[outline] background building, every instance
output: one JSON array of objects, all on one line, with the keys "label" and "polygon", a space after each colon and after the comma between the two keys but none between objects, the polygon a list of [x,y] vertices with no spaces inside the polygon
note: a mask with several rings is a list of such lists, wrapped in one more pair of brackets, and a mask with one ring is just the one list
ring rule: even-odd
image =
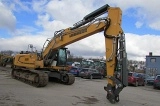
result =
[{"label": "background building", "polygon": [[152,52],[150,52],[149,55],[146,56],[146,70],[145,71],[146,75],[155,76],[158,74],[160,74],[160,56],[154,56],[153,57]]}]

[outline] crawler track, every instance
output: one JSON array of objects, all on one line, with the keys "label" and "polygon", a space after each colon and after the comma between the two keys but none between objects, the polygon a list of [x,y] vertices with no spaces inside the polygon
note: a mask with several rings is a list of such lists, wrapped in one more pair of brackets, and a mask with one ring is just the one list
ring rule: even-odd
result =
[{"label": "crawler track", "polygon": [[15,68],[13,69],[11,75],[12,73],[12,77],[16,79],[24,82],[36,87],[43,87],[47,85],[48,81],[48,74],[45,73],[38,70],[31,70],[23,68],[24,69],[20,68]]}]

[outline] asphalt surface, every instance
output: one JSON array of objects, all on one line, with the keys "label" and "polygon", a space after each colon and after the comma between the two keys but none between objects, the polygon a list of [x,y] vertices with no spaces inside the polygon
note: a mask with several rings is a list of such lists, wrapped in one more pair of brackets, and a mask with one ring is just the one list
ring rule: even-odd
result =
[{"label": "asphalt surface", "polygon": [[11,78],[10,74],[11,70],[10,68],[4,68],[0,67],[0,106],[160,106],[160,90],[156,90],[151,87],[153,86],[141,86],[137,87],[131,86],[124,88],[120,94],[120,102],[119,102],[115,104],[111,104],[106,98],[106,92],[103,88],[107,83],[106,79],[93,79],[93,80],[76,77],[75,83],[72,85],[65,85],[54,82],[53,81],[49,82],[47,86],[42,88],[36,88],[32,86],[19,81]]}]

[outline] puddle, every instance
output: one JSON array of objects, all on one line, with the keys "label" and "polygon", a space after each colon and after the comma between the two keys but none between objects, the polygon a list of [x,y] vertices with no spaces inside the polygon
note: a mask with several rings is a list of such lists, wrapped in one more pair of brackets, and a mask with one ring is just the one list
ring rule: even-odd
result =
[{"label": "puddle", "polygon": [[89,97],[85,97],[81,98],[78,96],[71,96],[74,97],[80,100],[81,101],[75,102],[77,103],[72,103],[72,105],[76,105],[81,103],[82,104],[97,104],[95,103],[99,102],[99,100],[93,96]]}]

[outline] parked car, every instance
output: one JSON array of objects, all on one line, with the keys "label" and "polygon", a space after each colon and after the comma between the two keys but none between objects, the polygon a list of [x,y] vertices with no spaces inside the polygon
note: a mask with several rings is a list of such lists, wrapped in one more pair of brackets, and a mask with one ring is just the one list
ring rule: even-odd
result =
[{"label": "parked car", "polygon": [[133,72],[129,72],[128,75],[128,85],[134,85],[136,87],[140,85],[143,86],[145,85],[145,81],[143,75],[140,73]]},{"label": "parked car", "polygon": [[103,79],[103,74],[102,76],[101,72],[97,71],[99,70],[88,68],[84,68],[80,71],[79,76],[82,78],[90,78],[91,79],[96,78]]},{"label": "parked car", "polygon": [[69,73],[71,73],[76,76],[79,76],[79,73],[81,69],[77,67],[74,67],[72,66],[69,71]]},{"label": "parked car", "polygon": [[146,80],[146,84],[149,85],[153,85],[154,83],[155,76],[147,76]]},{"label": "parked car", "polygon": [[72,66],[76,67],[80,67],[80,62],[74,62],[73,61]]},{"label": "parked car", "polygon": [[159,88],[160,88],[160,75],[156,75],[156,76],[154,80],[153,87],[154,89]]}]

